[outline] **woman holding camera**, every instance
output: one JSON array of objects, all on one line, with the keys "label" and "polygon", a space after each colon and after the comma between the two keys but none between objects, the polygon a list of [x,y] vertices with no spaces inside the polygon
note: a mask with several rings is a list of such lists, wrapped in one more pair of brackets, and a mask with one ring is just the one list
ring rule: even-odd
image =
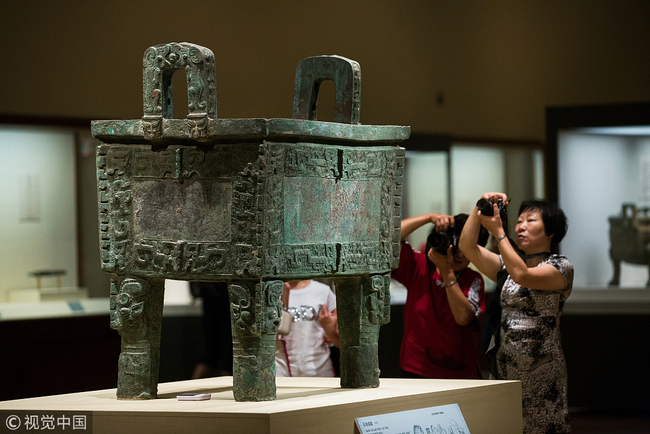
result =
[{"label": "woman holding camera", "polygon": [[[521,205],[515,230],[518,250],[511,243],[505,232],[497,203],[501,200],[507,205],[507,196],[502,193],[485,193],[482,197],[493,204],[493,215],[489,216],[475,208],[469,217],[460,238],[459,247],[470,261],[489,278],[496,281],[498,272],[504,268],[509,274],[501,290],[500,303],[502,311],[500,326],[500,344],[496,358],[498,379],[522,381],[522,396],[524,433],[570,432],[568,417],[566,365],[560,338],[559,321],[564,303],[571,293],[573,278],[573,267],[566,257],[556,254],[557,246],[566,233],[567,221],[562,209],[544,200],[524,201]],[[497,239],[499,255],[477,245],[476,241],[482,225]]]},{"label": "woman holding camera", "polygon": [[[405,219],[401,223],[401,249],[399,267],[392,272],[392,278],[404,285],[408,291],[404,311],[404,331],[400,351],[400,363],[404,376],[414,378],[480,378],[478,350],[478,338],[485,308],[484,282],[481,275],[468,267],[469,262],[457,248],[457,242],[467,217],[464,213],[455,216],[433,213],[429,213]],[[418,252],[404,239],[417,228],[432,223],[435,227],[428,238],[425,252]],[[436,252],[435,234],[447,235]],[[484,228],[478,242],[486,243],[489,235]]]}]

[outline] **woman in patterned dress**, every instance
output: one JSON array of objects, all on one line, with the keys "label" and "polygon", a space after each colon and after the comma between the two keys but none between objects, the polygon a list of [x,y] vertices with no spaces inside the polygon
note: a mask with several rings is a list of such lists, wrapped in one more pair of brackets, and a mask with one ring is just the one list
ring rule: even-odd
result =
[{"label": "woman in patterned dress", "polygon": [[[500,327],[500,346],[497,353],[497,369],[500,380],[521,380],[524,433],[569,433],[566,366],[560,338],[559,321],[564,303],[571,293],[573,278],[573,267],[566,257],[554,253],[567,230],[567,220],[561,209],[545,200],[524,201],[521,205],[515,230],[518,252],[505,234],[497,206],[498,198],[507,204],[507,196],[502,193],[486,193],[481,197],[493,203],[494,215],[490,216],[483,215],[475,208],[466,223],[460,239],[459,247],[470,261],[489,278],[496,281],[496,274],[505,267],[509,275],[502,288],[500,301],[502,312]],[[481,224],[497,239],[499,255],[477,245],[476,241]]]}]

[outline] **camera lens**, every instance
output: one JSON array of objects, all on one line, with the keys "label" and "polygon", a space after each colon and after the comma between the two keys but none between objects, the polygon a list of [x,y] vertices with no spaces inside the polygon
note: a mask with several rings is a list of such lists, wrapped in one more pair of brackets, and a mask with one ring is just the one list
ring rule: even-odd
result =
[{"label": "camera lens", "polygon": [[489,201],[483,198],[480,198],[476,205],[476,206],[479,212],[480,211],[482,215],[488,216],[492,216],[493,214],[493,204]]},{"label": "camera lens", "polygon": [[437,252],[442,254],[446,254],[448,248],[452,243],[452,239],[447,233],[441,232],[433,232],[428,236],[427,243],[428,247],[433,249]]}]

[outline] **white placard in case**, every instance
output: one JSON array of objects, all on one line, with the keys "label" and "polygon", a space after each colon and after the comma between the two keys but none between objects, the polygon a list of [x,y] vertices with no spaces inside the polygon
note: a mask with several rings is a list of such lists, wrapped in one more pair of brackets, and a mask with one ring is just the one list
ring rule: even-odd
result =
[{"label": "white placard in case", "polygon": [[447,405],[378,415],[354,419],[360,434],[436,434],[440,433],[453,434],[471,434],[467,426],[458,404]]}]

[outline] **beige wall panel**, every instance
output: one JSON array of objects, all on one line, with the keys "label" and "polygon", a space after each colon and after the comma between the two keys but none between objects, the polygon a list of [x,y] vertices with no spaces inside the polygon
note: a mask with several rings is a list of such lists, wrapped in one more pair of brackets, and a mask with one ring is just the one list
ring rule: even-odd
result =
[{"label": "beige wall panel", "polygon": [[[354,59],[362,65],[363,81],[361,123],[411,125],[416,132],[442,132],[457,136],[544,139],[544,111],[546,106],[650,101],[650,55],[649,2],[605,0],[522,2],[518,0],[449,2],[441,0],[331,1],[291,2],[274,0],[261,2],[159,1],[154,3],[117,0],[109,3],[83,1],[51,2],[33,1],[5,2],[0,7],[0,39],[6,42],[6,64],[0,72],[0,114],[44,115],[101,119],[132,119],[142,116],[141,58],[147,46],[167,42],[193,42],[210,48],[216,55],[219,117],[291,117],[294,71],[299,60],[312,55],[337,54]],[[438,104],[437,95],[443,96],[444,103]]]}]

